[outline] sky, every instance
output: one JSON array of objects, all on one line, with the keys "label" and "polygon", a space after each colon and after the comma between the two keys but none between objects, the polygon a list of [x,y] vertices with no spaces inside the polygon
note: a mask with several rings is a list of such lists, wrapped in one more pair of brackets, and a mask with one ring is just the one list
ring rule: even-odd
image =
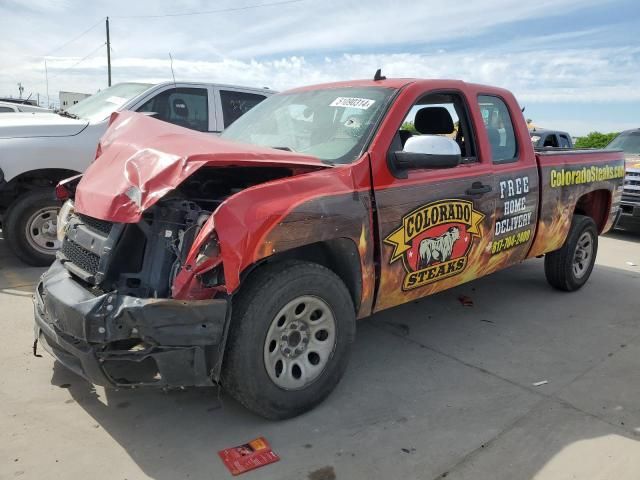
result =
[{"label": "sky", "polygon": [[505,87],[514,92],[529,119],[541,127],[565,130],[576,136],[593,131],[607,132],[640,127],[640,1],[636,0],[461,0],[457,2],[426,0],[403,1],[377,0],[155,0],[122,1],[34,0],[30,1],[0,0],[0,96],[18,96],[18,81],[24,86],[24,96],[46,98],[47,82],[50,101],[57,102],[59,90],[93,93],[107,86],[105,19],[109,15],[113,83],[128,81],[157,82],[171,80],[170,52],[176,79],[268,87],[280,90],[302,85],[357,78],[371,78],[378,67],[388,77],[450,78]]}]

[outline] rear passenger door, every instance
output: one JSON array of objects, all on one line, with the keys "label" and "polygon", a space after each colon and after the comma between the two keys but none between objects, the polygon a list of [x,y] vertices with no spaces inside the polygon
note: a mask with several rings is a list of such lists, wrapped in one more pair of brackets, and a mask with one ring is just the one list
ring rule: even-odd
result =
[{"label": "rear passenger door", "polygon": [[491,258],[485,273],[490,273],[523,260],[526,256],[533,240],[537,219],[539,187],[537,163],[531,146],[527,144],[528,138],[519,142],[514,120],[517,116],[522,116],[520,111],[510,111],[504,99],[498,96],[480,94],[477,99],[489,143],[489,152],[495,180],[496,199],[493,238],[488,250]]},{"label": "rear passenger door", "polygon": [[219,113],[217,120],[217,130],[222,131],[230,125],[242,115],[266,99],[266,95],[260,94],[254,91],[246,91],[225,87],[216,88],[216,100],[218,107],[217,109]]}]

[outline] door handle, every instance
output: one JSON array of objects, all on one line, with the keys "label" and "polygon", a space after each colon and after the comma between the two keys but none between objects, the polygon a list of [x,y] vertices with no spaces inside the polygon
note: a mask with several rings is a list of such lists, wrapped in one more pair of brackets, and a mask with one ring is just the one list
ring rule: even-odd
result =
[{"label": "door handle", "polygon": [[490,185],[483,185],[481,182],[477,181],[472,183],[471,188],[467,189],[466,192],[467,195],[483,195],[483,194],[491,192],[492,188]]}]

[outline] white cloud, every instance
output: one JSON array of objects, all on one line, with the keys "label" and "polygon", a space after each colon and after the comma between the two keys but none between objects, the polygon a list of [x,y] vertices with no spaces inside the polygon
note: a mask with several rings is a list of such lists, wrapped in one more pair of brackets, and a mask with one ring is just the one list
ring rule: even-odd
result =
[{"label": "white cloud", "polygon": [[[272,60],[245,60],[226,58],[211,61],[199,60],[187,60],[174,56],[174,71],[179,79],[267,86],[278,89],[285,89],[300,85],[355,78],[369,78],[380,66],[388,77],[453,78],[505,87],[515,92],[521,102],[581,102],[640,101],[640,85],[637,81],[640,64],[640,48],[624,49],[558,50],[537,50],[535,56],[527,52],[504,55],[478,52],[458,53],[410,54],[345,54],[317,59],[307,59],[302,56],[290,56]],[[82,90],[95,91],[96,76],[105,76],[105,58],[94,58],[77,65],[70,76],[67,69],[77,62],[77,58],[48,58],[50,89],[54,91],[72,82]],[[115,80],[163,81],[172,78],[168,56],[164,58],[117,57],[112,61]],[[23,65],[22,75],[37,77],[42,81],[42,63],[32,62]]]},{"label": "white cloud", "polygon": [[[437,0],[405,2],[346,0],[305,1],[298,3],[216,15],[155,19],[123,19],[122,15],[157,14],[239,6],[254,3],[248,0],[233,4],[229,1],[212,4],[203,0],[180,0],[172,2],[112,0],[87,4],[78,0],[37,0],[28,8],[15,6],[20,2],[0,3],[3,28],[0,32],[0,66],[0,94],[17,93],[16,82],[22,82],[28,92],[46,93],[43,54],[52,51],[105,16],[111,15],[113,80],[165,81],[171,78],[168,53],[172,52],[177,79],[223,82],[283,89],[299,85],[354,78],[369,78],[379,66],[387,76],[454,78],[510,88],[524,105],[545,102],[640,102],[640,47],[611,48],[603,40],[616,33],[616,27],[606,24],[578,29],[571,27],[571,14],[599,4],[599,0],[540,0],[534,3],[511,0],[474,0],[445,4]],[[104,28],[101,24],[48,58],[50,92],[55,97],[60,89],[93,92],[106,86],[106,48],[78,64],[83,57],[104,43]],[[513,22],[542,22],[548,14],[567,16],[566,29],[542,36],[528,36],[507,27]]]}]

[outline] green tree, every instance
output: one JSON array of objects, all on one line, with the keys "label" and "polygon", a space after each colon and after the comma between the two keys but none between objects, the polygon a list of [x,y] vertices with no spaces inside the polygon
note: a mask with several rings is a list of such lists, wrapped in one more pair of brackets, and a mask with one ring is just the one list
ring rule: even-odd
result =
[{"label": "green tree", "polygon": [[606,133],[595,132],[591,132],[586,136],[576,138],[575,147],[578,148],[603,148],[611,142],[618,134],[618,132]]},{"label": "green tree", "polygon": [[405,130],[410,132],[415,135],[419,135],[419,132],[417,131],[413,122],[404,122],[401,127],[401,130]]}]

